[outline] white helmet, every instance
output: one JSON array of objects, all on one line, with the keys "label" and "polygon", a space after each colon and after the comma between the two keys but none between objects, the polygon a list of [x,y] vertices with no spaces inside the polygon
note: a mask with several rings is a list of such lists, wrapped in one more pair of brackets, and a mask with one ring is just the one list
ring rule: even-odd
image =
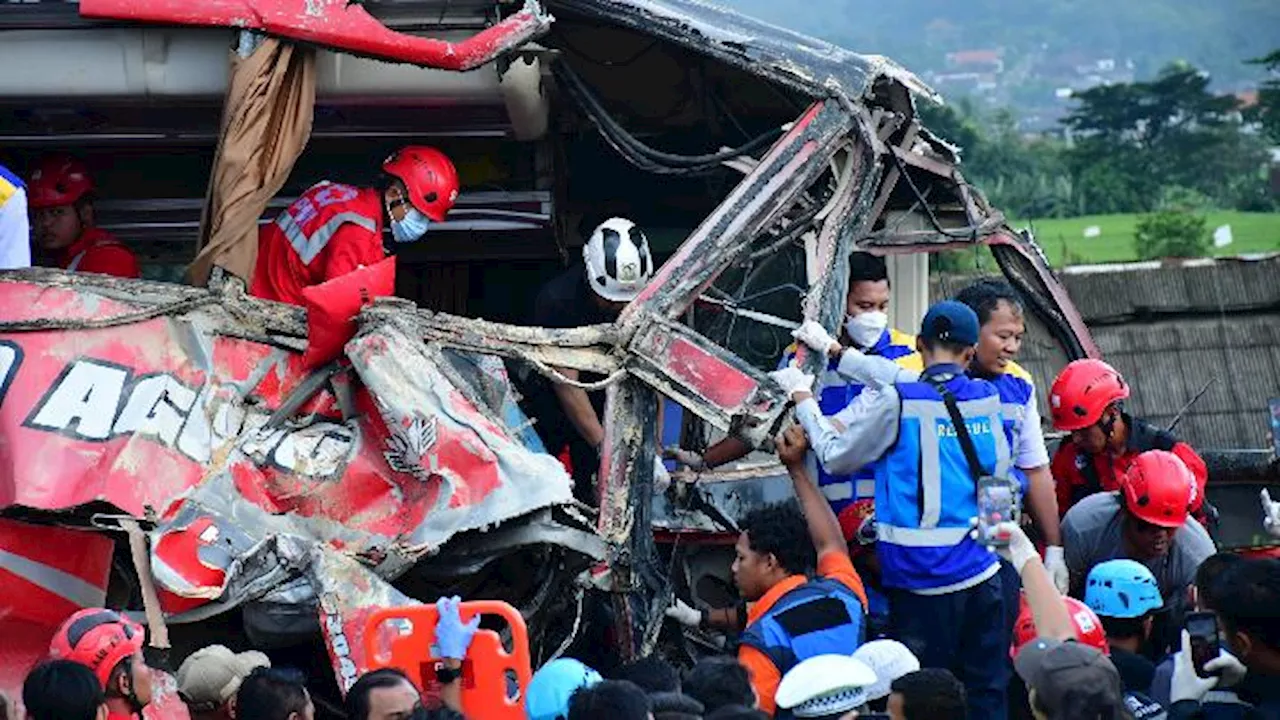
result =
[{"label": "white helmet", "polygon": [[630,302],[648,282],[654,271],[652,256],[644,232],[630,220],[614,217],[603,222],[597,227],[583,249],[588,283],[594,292],[606,300],[617,302]]}]

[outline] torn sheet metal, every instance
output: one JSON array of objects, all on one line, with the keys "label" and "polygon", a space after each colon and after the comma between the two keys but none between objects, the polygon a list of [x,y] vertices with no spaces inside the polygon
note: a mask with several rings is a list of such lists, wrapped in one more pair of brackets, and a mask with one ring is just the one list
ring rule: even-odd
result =
[{"label": "torn sheet metal", "polygon": [[345,0],[150,0],[146,2],[131,0],[81,0],[79,7],[82,17],[188,26],[209,26],[251,30],[329,49],[392,62],[403,62],[441,70],[464,71],[479,67],[541,35],[549,28],[552,19],[536,0],[527,0],[521,10],[462,42],[456,43],[416,36],[391,30],[370,14],[360,2]]},{"label": "torn sheet metal", "polygon": [[854,53],[824,41],[769,24],[702,0],[548,0],[548,5],[553,11],[585,15],[610,24],[619,24],[668,41],[742,69],[767,81],[797,90],[815,99],[829,96],[834,88],[855,103],[865,97],[878,77],[888,77],[920,95],[938,102],[939,96],[920,79],[885,56]]},{"label": "torn sheet metal", "polygon": [[[151,538],[153,568],[167,612],[185,614],[217,599],[220,609],[267,596],[298,573],[280,544],[323,545],[356,559],[381,577],[393,577],[458,533],[490,527],[545,507],[571,502],[570,479],[558,461],[525,442],[529,423],[516,407],[501,363],[425,344],[392,316],[372,316],[349,345],[350,406],[345,413],[333,383],[312,384],[297,351],[238,337],[279,319],[254,314],[259,302],[202,305],[166,296],[152,305],[143,284],[81,277],[61,283],[64,274],[33,271],[0,277],[0,304],[9,316],[0,323],[0,506],[72,513],[89,503],[105,503],[134,516],[158,516]],[[95,324],[114,318],[122,324],[110,328],[70,329],[76,322]],[[139,287],[131,304],[114,291],[121,284]],[[283,405],[298,409],[275,423],[271,415]],[[166,307],[195,308],[166,315]]]}]

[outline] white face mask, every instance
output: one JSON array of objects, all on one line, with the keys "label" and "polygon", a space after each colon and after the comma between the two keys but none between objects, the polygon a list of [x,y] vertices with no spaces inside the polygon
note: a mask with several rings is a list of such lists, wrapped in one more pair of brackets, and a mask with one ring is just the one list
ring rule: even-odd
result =
[{"label": "white face mask", "polygon": [[871,311],[852,316],[846,316],[845,329],[853,343],[860,349],[870,348],[879,340],[888,326],[888,315],[879,311]]},{"label": "white face mask", "polygon": [[404,219],[399,221],[391,219],[390,224],[394,241],[400,243],[413,242],[419,240],[427,231],[430,221],[426,216],[412,207],[407,207]]}]

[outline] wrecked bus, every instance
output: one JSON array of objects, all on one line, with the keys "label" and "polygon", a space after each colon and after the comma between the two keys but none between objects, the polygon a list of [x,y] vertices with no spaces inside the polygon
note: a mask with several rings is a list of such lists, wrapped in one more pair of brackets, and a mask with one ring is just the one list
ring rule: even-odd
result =
[{"label": "wrecked bus", "polygon": [[[150,644],[175,667],[186,653],[214,640],[274,650],[345,688],[370,664],[365,620],[373,610],[451,595],[507,600],[528,622],[535,665],[574,648],[604,647],[621,661],[672,640],[661,620],[675,588],[711,603],[729,601],[725,556],[744,510],[788,493],[785,477],[767,451],[788,410],[783,392],[765,377],[804,318],[835,327],[844,312],[849,252],[858,248],[890,256],[897,326],[912,327],[926,305],[928,253],[988,245],[1005,276],[1024,293],[1056,365],[1098,352],[1041,252],[964,180],[957,150],[920,124],[915,105],[939,100],[928,87],[889,59],[851,52],[693,0],[374,0],[85,1],[25,3],[0,7],[0,60],[38,71],[0,79],[0,143],[10,166],[23,167],[45,150],[75,151],[99,174],[99,219],[143,256],[145,281],[32,269],[0,274],[0,565],[7,584],[0,689],[14,690],[60,620],[82,606],[125,607],[150,624]],[[245,296],[259,226],[320,178],[355,182],[398,145],[418,141],[442,147],[457,163],[464,188],[454,212],[415,246],[397,247],[397,300],[379,300],[362,312],[342,361],[311,369],[302,362],[309,331],[304,310]],[[644,226],[662,267],[615,323],[560,331],[528,326],[528,306],[540,283],[581,250],[580,223],[605,208]],[[557,379],[556,366],[601,374],[607,405],[597,507],[574,502],[566,469],[532,440],[511,378],[532,372]],[[659,493],[652,487],[659,403],[666,437],[696,448],[731,433],[762,452]]]}]

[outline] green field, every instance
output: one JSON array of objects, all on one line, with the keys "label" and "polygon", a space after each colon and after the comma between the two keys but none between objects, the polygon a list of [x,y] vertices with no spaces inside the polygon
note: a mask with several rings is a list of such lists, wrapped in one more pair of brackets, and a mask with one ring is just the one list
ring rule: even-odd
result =
[{"label": "green field", "polygon": [[[1138,257],[1134,249],[1134,229],[1139,216],[1135,214],[1123,214],[1029,221],[1011,221],[1011,225],[1018,228],[1032,226],[1037,243],[1044,249],[1054,267],[1062,267],[1065,250],[1074,264],[1136,261]],[[1215,211],[1207,215],[1209,231],[1225,224],[1232,226],[1233,242],[1225,247],[1211,249],[1215,255],[1237,255],[1251,253],[1280,251],[1280,213],[1249,213],[1230,211]],[[1096,226],[1102,231],[1098,237],[1086,238],[1083,231],[1090,226]]]}]

